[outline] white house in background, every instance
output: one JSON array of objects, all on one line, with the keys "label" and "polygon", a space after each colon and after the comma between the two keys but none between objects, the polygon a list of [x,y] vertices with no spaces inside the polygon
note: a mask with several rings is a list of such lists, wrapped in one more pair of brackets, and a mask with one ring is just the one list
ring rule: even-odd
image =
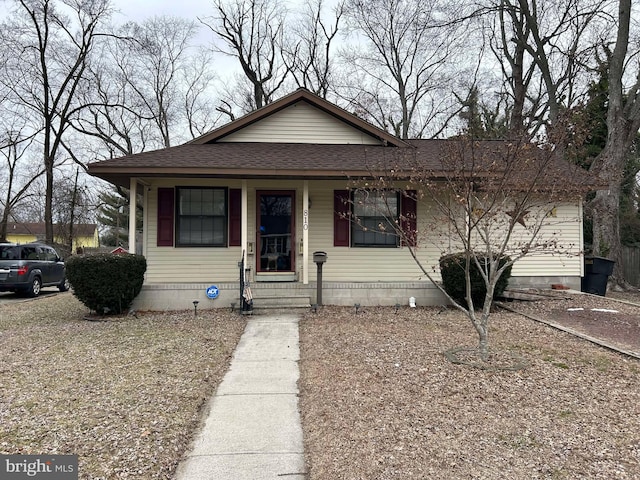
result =
[{"label": "white house in background", "polygon": [[[368,233],[347,218],[353,203],[342,201],[351,196],[349,179],[370,177],[371,167],[403,149],[433,167],[448,141],[444,140],[401,140],[302,88],[283,98],[184,145],[89,164],[89,173],[144,197],[143,251],[148,265],[143,289],[135,303],[135,308],[156,310],[192,308],[192,301],[199,300],[199,308],[228,307],[239,299],[239,263],[244,251],[255,304],[308,305],[316,300],[316,269],[312,252],[327,252],[327,260],[323,268],[323,303],[338,305],[382,305],[407,304],[409,297],[415,297],[419,305],[444,303],[444,297],[419,271],[406,246],[395,236]],[[561,283],[579,289],[583,268],[582,256],[531,255],[517,262],[513,269],[511,284],[549,287],[551,283]],[[567,220],[562,226],[564,242],[574,244],[577,252],[582,251],[582,215],[580,202],[559,204],[554,214]],[[424,205],[399,194],[396,205],[398,216],[417,219],[404,222],[403,228],[420,230],[428,213]],[[422,245],[418,251],[425,265],[437,265],[442,250],[433,245]],[[130,245],[136,244],[135,209],[130,210]],[[220,290],[217,299],[207,299],[206,289],[213,284]]]}]

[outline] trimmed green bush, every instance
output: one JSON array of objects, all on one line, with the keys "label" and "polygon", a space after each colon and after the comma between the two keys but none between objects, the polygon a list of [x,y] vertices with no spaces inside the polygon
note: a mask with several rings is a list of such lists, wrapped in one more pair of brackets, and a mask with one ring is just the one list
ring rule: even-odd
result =
[{"label": "trimmed green bush", "polygon": [[128,308],[141,290],[146,269],[146,260],[144,256],[136,255],[95,254],[71,256],[65,262],[67,277],[73,288],[74,295],[90,309],[100,314],[120,314]]},{"label": "trimmed green bush", "polygon": [[[442,256],[439,261],[443,285],[446,292],[459,304],[467,307],[466,294],[465,267],[466,254],[462,252]],[[475,309],[483,307],[486,294],[486,286],[475,262],[471,259],[470,265],[471,295]],[[511,273],[511,266],[509,266],[499,279],[495,287],[494,294],[494,298],[501,296],[507,286]],[[488,265],[489,259],[482,255],[476,254],[481,265],[485,266]],[[499,266],[501,267],[511,260],[508,256],[504,256],[500,259]]]}]

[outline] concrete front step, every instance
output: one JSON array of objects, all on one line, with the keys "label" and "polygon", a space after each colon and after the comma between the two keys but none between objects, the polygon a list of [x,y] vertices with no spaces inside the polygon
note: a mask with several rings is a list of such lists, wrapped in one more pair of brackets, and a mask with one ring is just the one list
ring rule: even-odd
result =
[{"label": "concrete front step", "polygon": [[253,297],[253,303],[254,309],[267,309],[300,308],[310,308],[311,304],[309,296],[302,295],[274,296],[262,295],[258,294]]}]

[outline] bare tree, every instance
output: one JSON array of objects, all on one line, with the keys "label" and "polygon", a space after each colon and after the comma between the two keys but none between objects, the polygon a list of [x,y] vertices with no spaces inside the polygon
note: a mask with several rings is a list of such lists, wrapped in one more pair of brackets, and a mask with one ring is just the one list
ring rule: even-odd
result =
[{"label": "bare tree", "polygon": [[345,12],[344,0],[340,1],[333,9],[334,16],[329,23],[323,16],[323,0],[309,0],[305,3],[301,19],[294,25],[285,50],[285,58],[296,84],[311,91],[322,98],[326,98],[331,87],[334,65],[332,59],[333,51],[341,20]]},{"label": "bare tree", "polygon": [[537,131],[545,125],[553,125],[563,110],[575,106],[585,93],[597,46],[596,32],[603,28],[610,0],[549,0],[542,2],[526,0],[499,0],[488,5],[487,12],[494,16],[490,28],[490,46],[499,62],[508,85],[513,104],[510,121],[511,127],[516,133],[524,130]]},{"label": "bare tree", "polygon": [[221,116],[215,113],[212,85],[216,77],[210,67],[212,63],[211,54],[203,49],[199,49],[197,53],[191,56],[185,64],[181,76],[181,82],[185,92],[181,96],[184,106],[183,111],[189,134],[192,138],[205,134],[216,126],[220,120]]},{"label": "bare tree", "polygon": [[276,93],[283,85],[289,74],[289,69],[282,58],[282,46],[286,15],[286,10],[279,0],[214,0],[215,14],[200,21],[209,28],[224,45],[213,49],[219,52],[238,59],[245,79],[249,82],[251,93],[244,96],[249,102],[248,111],[260,108],[272,101]]},{"label": "bare tree", "polygon": [[96,155],[108,157],[136,153],[152,148],[168,147],[183,139],[193,138],[211,129],[218,120],[212,102],[212,88],[214,75],[210,67],[210,55],[206,51],[190,46],[198,27],[194,22],[167,16],[151,18],[139,24],[129,23],[118,30],[118,35],[101,45],[100,56],[90,67],[91,87],[83,92],[88,107],[78,114],[73,123],[74,128],[85,136],[99,140]]},{"label": "bare tree", "polygon": [[613,48],[608,45],[604,46],[609,67],[608,82],[607,137],[604,149],[592,163],[591,169],[599,173],[608,183],[607,190],[598,190],[591,206],[593,213],[593,248],[595,254],[608,257],[617,261],[610,282],[619,287],[624,286],[624,272],[622,271],[619,212],[621,185],[630,148],[636,139],[640,128],[640,64],[638,58],[640,47],[637,43],[630,49],[631,35],[631,18],[637,18],[638,12],[634,10],[631,0],[619,0],[618,19]]},{"label": "bare tree", "polygon": [[455,59],[455,44],[457,37],[452,30],[453,26],[444,26],[441,19],[443,13],[435,0],[425,2],[416,0],[349,0],[346,5],[347,19],[351,31],[362,35],[366,40],[366,47],[362,49],[348,47],[348,51],[344,51],[345,62],[349,66],[352,83],[358,84],[348,100],[358,110],[365,112],[372,121],[402,138],[421,137],[432,119],[444,110],[441,99],[449,89],[443,85],[452,79],[445,67]]},{"label": "bare tree", "polygon": [[5,185],[4,197],[0,200],[3,208],[0,223],[0,241],[6,241],[7,225],[15,210],[19,208],[21,202],[26,200],[31,196],[30,189],[36,180],[44,173],[42,167],[34,171],[25,161],[30,147],[34,140],[35,134],[25,138],[20,130],[7,129],[4,135],[0,135],[0,152],[5,168],[1,170],[3,174],[0,179]]},{"label": "bare tree", "polygon": [[[625,287],[622,267],[619,211],[621,186],[629,153],[640,127],[640,69],[638,65],[639,46],[637,35],[632,29],[637,27],[632,21],[635,7],[631,1],[589,0],[557,0],[542,2],[502,0],[492,5],[501,16],[501,33],[495,50],[499,57],[507,60],[505,74],[509,80],[515,105],[512,126],[517,128],[521,119],[523,128],[537,129],[544,126],[548,135],[562,135],[555,126],[565,110],[575,108],[587,91],[589,81],[599,75],[601,64],[608,65],[607,139],[604,149],[591,164],[592,171],[598,172],[609,184],[607,189],[598,191],[589,206],[593,219],[593,250],[595,254],[609,257],[617,262],[609,282],[616,286]],[[598,52],[604,52],[605,60],[598,59]]]},{"label": "bare tree", "polygon": [[[511,141],[478,141],[462,138],[441,143],[441,151],[435,163],[427,163],[414,153],[401,154],[400,158],[390,158],[380,165],[371,165],[374,181],[368,180],[366,186],[355,186],[363,195],[353,197],[355,204],[359,200],[372,209],[379,212],[382,218],[377,225],[360,226],[399,237],[402,245],[406,246],[421,272],[460,310],[466,314],[478,334],[478,352],[485,361],[489,351],[489,322],[496,285],[507,269],[528,255],[552,255],[578,258],[581,253],[579,246],[562,237],[560,225],[581,222],[578,208],[563,209],[563,205],[577,205],[590,183],[587,173],[578,166],[572,165],[559,156],[552,145],[534,144],[526,137]],[[463,260],[460,266],[464,271],[465,285],[465,302],[456,301],[443,286],[429,257],[422,253],[422,249],[430,245],[443,254],[460,253]],[[474,304],[471,280],[472,265],[480,272],[486,292],[481,305]],[[417,215],[397,206],[407,200],[416,204]],[[361,220],[355,215],[354,222]]]},{"label": "bare tree", "polygon": [[95,42],[100,34],[100,25],[110,14],[109,0],[67,0],[63,1],[47,0],[14,0],[12,13],[1,25],[0,39],[11,54],[6,59],[0,81],[15,95],[17,102],[28,110],[35,129],[41,129],[38,139],[42,148],[42,158],[46,180],[44,216],[46,228],[45,241],[52,243],[54,239],[52,205],[54,186],[54,169],[63,139],[69,126],[70,119],[76,109],[83,107],[77,103],[78,92],[83,80]]},{"label": "bare tree", "polygon": [[[202,88],[206,89],[211,81],[211,74],[206,71],[208,61],[200,62],[196,72],[188,72],[194,77],[190,86],[197,89],[189,95],[181,94],[185,86],[181,84],[189,68],[193,69],[195,65],[189,62],[188,50],[197,30],[195,22],[173,17],[153,17],[139,24],[133,23],[126,24],[120,33],[124,40],[119,40],[118,55],[115,59],[119,68],[119,73],[126,82],[129,89],[134,96],[133,100],[143,107],[142,116],[152,121],[163,147],[171,146],[181,109],[189,109],[193,113]],[[184,97],[184,105],[179,99]]]},{"label": "bare tree", "polygon": [[95,199],[92,198],[92,190],[80,176],[81,166],[76,166],[75,172],[67,171],[65,175],[58,179],[55,193],[54,218],[56,226],[56,230],[55,234],[63,245],[65,250],[72,251],[74,239],[79,235],[77,233],[79,224],[95,223]]}]

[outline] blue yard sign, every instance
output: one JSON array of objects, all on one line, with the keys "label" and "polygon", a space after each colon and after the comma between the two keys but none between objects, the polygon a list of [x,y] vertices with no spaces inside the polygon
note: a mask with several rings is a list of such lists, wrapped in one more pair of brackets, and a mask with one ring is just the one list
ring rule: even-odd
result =
[{"label": "blue yard sign", "polygon": [[206,290],[206,296],[210,299],[215,299],[217,298],[219,294],[219,290],[217,286],[213,285],[209,286]]}]

